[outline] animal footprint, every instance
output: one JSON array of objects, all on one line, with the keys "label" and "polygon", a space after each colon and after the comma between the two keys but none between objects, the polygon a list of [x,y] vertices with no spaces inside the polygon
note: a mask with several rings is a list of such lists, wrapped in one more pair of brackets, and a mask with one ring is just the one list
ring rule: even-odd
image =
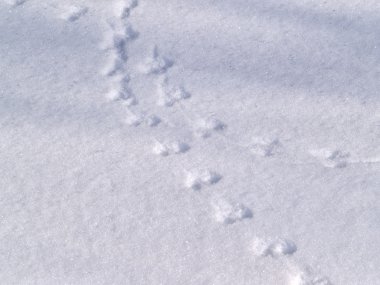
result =
[{"label": "animal footprint", "polygon": [[117,74],[121,74],[124,69],[124,66],[125,62],[121,59],[119,55],[117,54],[111,53],[113,54],[110,54],[107,62],[105,66],[102,71],[102,74],[109,77],[113,76]]},{"label": "animal footprint", "polygon": [[168,107],[172,106],[177,102],[190,98],[191,96],[182,86],[178,87],[171,86],[168,82],[168,80],[166,76],[165,77],[160,79],[157,84],[157,90],[158,98],[157,105],[160,106],[164,106]]},{"label": "animal footprint", "polygon": [[308,268],[304,270],[298,270],[297,269],[295,273],[290,274],[288,284],[291,285],[333,285],[327,277],[316,274],[309,268]]},{"label": "animal footprint", "polygon": [[118,78],[113,82],[114,87],[110,89],[110,90],[106,95],[106,99],[109,101],[122,101],[124,105],[130,106],[131,105],[137,104],[137,100],[132,91],[129,87],[129,76],[125,75]]},{"label": "animal footprint", "polygon": [[154,47],[153,51],[152,56],[147,58],[145,62],[139,66],[140,73],[141,72],[145,74],[159,74],[164,73],[173,65],[173,61],[163,56],[160,56],[157,47]]},{"label": "animal footprint", "polygon": [[151,115],[147,117],[146,117],[145,121],[147,125],[151,127],[155,127],[161,123],[161,119],[157,116],[155,115]]},{"label": "animal footprint", "polygon": [[67,8],[66,6],[64,13],[61,14],[61,18],[64,20],[68,21],[73,22],[77,20],[88,12],[88,8],[87,7],[79,6],[68,6]]},{"label": "animal footprint", "polygon": [[212,205],[214,209],[215,217],[216,221],[220,223],[228,225],[244,219],[252,218],[253,216],[252,211],[244,205],[240,203],[231,203],[225,200],[221,200],[214,202]]},{"label": "animal footprint", "polygon": [[310,153],[311,155],[320,161],[323,166],[331,168],[343,168],[347,166],[347,160],[350,156],[349,152],[345,153],[340,151],[341,150],[318,149],[319,150],[311,150]]},{"label": "animal footprint", "polygon": [[131,11],[138,6],[138,1],[136,0],[120,0],[116,2],[115,3],[113,8],[114,12],[114,15],[120,19],[124,19],[130,16]]},{"label": "animal footprint", "polygon": [[255,155],[261,156],[264,157],[268,157],[273,155],[278,152],[279,147],[281,146],[280,142],[277,138],[273,139],[267,139],[258,137],[254,137],[256,138],[253,138],[253,142],[250,146],[249,148],[251,152]]},{"label": "animal footprint", "polygon": [[133,95],[131,91],[128,89],[123,90],[111,89],[106,95],[106,99],[109,101],[121,101],[127,106],[129,106],[137,104],[137,100],[136,99]]},{"label": "animal footprint", "polygon": [[[153,114],[149,115],[144,114],[140,113],[136,113],[129,109],[130,103],[127,101],[123,101],[122,103],[126,108],[126,116],[124,120],[124,123],[131,126],[138,126],[142,124],[146,124],[145,125],[150,127],[154,127],[158,126],[161,122],[161,119],[157,116]],[[178,147],[179,146],[175,146],[175,142],[172,142],[171,146],[173,152],[177,151]],[[181,144],[180,144],[182,152],[185,152],[185,147]],[[187,151],[191,147],[188,147]]]},{"label": "animal footprint", "polygon": [[221,121],[215,118],[207,118],[209,119],[200,120],[198,121],[197,126],[195,130],[195,134],[203,138],[207,138],[211,136],[213,132],[219,132],[223,131],[226,127],[226,125]]},{"label": "animal footprint", "polygon": [[270,239],[268,240],[255,237],[252,243],[252,248],[254,255],[259,256],[265,257],[268,256],[277,257],[286,255],[290,255],[297,251],[297,247],[296,247],[295,243],[290,240],[281,238],[277,238],[272,240]]},{"label": "animal footprint", "polygon": [[158,141],[156,141],[153,150],[154,153],[163,156],[167,156],[170,154],[179,154],[187,152],[190,148],[190,146],[186,143],[179,141],[175,141],[168,143],[165,144]]},{"label": "animal footprint", "polygon": [[143,116],[140,115],[135,113],[128,109],[127,108],[127,113],[125,119],[124,118],[124,123],[130,126],[132,126],[136,127],[140,125],[143,121]]},{"label": "animal footprint", "polygon": [[136,39],[138,36],[138,32],[134,30],[132,26],[127,22],[114,22],[108,21],[108,25],[110,30],[104,35],[104,39],[100,45],[101,50],[110,50],[114,49],[126,59],[125,53],[125,49],[127,42]]},{"label": "animal footprint", "polygon": [[219,174],[213,171],[208,170],[205,170],[201,171],[188,172],[185,180],[185,186],[190,189],[196,190],[200,190],[203,186],[207,185],[209,186],[217,183],[221,180],[222,176]]}]

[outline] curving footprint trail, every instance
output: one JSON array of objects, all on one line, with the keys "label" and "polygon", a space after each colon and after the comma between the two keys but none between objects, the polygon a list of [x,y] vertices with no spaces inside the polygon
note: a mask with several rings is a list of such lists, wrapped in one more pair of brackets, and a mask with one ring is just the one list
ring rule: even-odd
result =
[{"label": "curving footprint trail", "polygon": [[[186,100],[191,100],[191,94],[182,86],[171,85],[167,71],[176,63],[173,60],[161,55],[157,46],[155,46],[151,55],[147,57],[145,61],[138,66],[138,70],[143,74],[155,77],[156,92],[157,100],[157,106],[166,108],[170,108],[178,105],[182,115],[188,124],[188,128],[193,132],[195,138],[206,139],[216,134],[222,134],[228,126],[223,122],[215,117],[201,118],[195,114],[186,112],[183,103]],[[253,211],[242,203],[223,198],[211,202],[214,220],[219,223],[225,226],[230,226],[239,222],[247,221],[248,223],[253,217]],[[282,257],[286,258],[293,255],[297,250],[297,246],[293,241],[286,238],[254,238],[251,250],[254,256],[261,257],[268,257],[277,258]],[[210,187],[218,183],[222,180],[222,175],[213,170],[197,168],[190,171],[186,171],[184,182],[185,187],[197,192],[205,188]],[[279,138],[268,138],[264,136],[262,137],[253,137],[250,145],[246,147],[253,156],[257,156],[265,158],[277,155],[283,151]],[[190,145],[186,142],[177,140],[173,141],[160,141],[156,139],[152,150],[154,154],[164,157],[176,154],[186,154],[191,151]],[[297,273],[292,275],[288,284],[325,284],[316,282],[327,280],[303,271],[297,271]]]},{"label": "curving footprint trail", "polygon": [[[177,107],[187,124],[187,128],[193,135],[194,140],[200,139],[200,143],[211,143],[207,138],[220,134],[222,139],[229,145],[245,149],[253,156],[265,159],[279,154],[284,151],[283,146],[278,137],[270,138],[264,135],[260,137],[253,137],[249,145],[243,146],[233,142],[223,134],[227,127],[225,123],[213,116],[204,119],[192,112],[186,111],[185,102],[190,101],[192,94],[181,85],[172,84],[169,71],[175,64],[174,60],[165,56],[156,45],[150,54],[136,67],[142,76],[151,77],[155,92],[156,106],[165,110]],[[108,101],[120,104],[125,110],[124,124],[135,127],[143,125],[150,127],[162,125],[162,119],[153,113],[153,110],[141,111],[138,100],[130,86],[131,77],[128,73],[128,46],[139,36],[129,21],[129,17],[138,4],[137,0],[115,1],[113,5],[113,18],[107,20],[107,32],[101,47],[108,54],[109,58],[103,72],[110,85],[109,91],[105,96]],[[254,222],[254,211],[239,201],[232,201],[227,197],[210,201],[212,208],[214,221],[227,227],[243,225]],[[296,243],[285,237],[254,237],[249,250],[257,258],[289,258],[298,251]],[[186,188],[198,192],[203,189],[210,188],[221,181],[223,176],[215,170],[205,169],[198,166],[194,169],[185,171],[183,182]],[[163,158],[174,155],[190,155],[192,150],[190,143],[184,139],[174,138],[157,139],[152,133],[152,155],[157,155]],[[296,265],[296,269],[289,270],[289,285],[301,285],[306,284],[317,285],[326,285],[331,284],[328,279],[315,273],[310,269],[300,269]],[[325,167],[342,168],[346,166],[349,154],[338,151],[320,150],[314,150],[309,153]],[[74,19],[80,14],[79,10],[68,17]],[[161,128],[172,128],[170,123]]]},{"label": "curving footprint trail", "polygon": [[[227,124],[214,116],[202,118],[194,111],[185,110],[186,102],[191,102],[193,94],[181,84],[176,84],[169,74],[171,69],[175,64],[175,60],[166,56],[156,45],[145,59],[137,68],[142,75],[153,79],[154,94],[156,106],[166,112],[175,109],[179,110],[184,119],[187,123],[186,128],[192,135],[192,139],[200,144],[211,144],[213,140],[207,138],[214,137],[221,138],[226,145],[242,149],[260,161],[267,161],[271,164],[271,158],[286,152],[285,145],[281,137],[271,137],[264,133],[252,138],[248,145],[241,145],[226,135]],[[169,124],[163,124],[163,119],[154,114],[154,110],[142,111],[144,106],[141,106],[135,93],[131,86],[132,77],[129,73],[129,46],[138,38],[139,34],[134,28],[129,19],[131,14],[138,6],[138,0],[122,0],[113,2],[112,11],[113,17],[106,21],[107,29],[100,47],[109,56],[108,60],[102,72],[109,85],[109,89],[104,98],[110,103],[120,105],[125,111],[123,121],[127,126],[138,127],[158,127],[162,129],[176,128]],[[255,223],[255,212],[241,201],[235,201],[227,197],[209,201],[212,210],[210,214],[214,222],[220,224],[222,229],[237,227],[246,227]],[[274,236],[253,237],[248,251],[256,258],[267,262],[278,259],[287,261],[303,249],[297,247],[296,242],[279,233],[279,237]],[[344,149],[334,148],[319,148],[307,150],[311,162],[301,162],[297,164],[313,164],[336,171],[344,171],[350,164],[361,163],[380,163],[380,157],[358,160],[350,159],[352,154]],[[213,191],[218,183],[224,183],[224,174],[219,173],[218,169],[206,169],[197,164],[193,169],[184,171],[183,184],[191,195],[197,195],[201,191]],[[152,155],[156,155],[163,160],[173,156],[177,158],[190,156],[194,148],[191,144],[192,140],[180,138],[169,138],[157,139],[152,132]],[[329,279],[310,267],[296,266],[288,270],[289,279],[287,285],[332,285]],[[77,21],[88,12],[88,7],[73,5],[65,8],[61,15],[62,19],[71,22]],[[24,5],[28,0],[2,0],[13,7]]]}]

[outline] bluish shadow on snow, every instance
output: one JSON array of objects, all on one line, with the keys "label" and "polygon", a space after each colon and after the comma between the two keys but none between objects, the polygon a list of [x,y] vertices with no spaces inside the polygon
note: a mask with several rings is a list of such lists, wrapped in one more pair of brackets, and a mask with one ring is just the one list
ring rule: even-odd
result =
[{"label": "bluish shadow on snow", "polygon": [[53,129],[65,125],[80,127],[87,123],[94,128],[98,128],[107,115],[101,108],[103,102],[102,92],[103,82],[98,80],[99,72],[93,67],[101,64],[102,60],[99,56],[97,45],[99,37],[97,26],[91,27],[82,26],[51,17],[44,12],[38,17],[26,9],[14,9],[10,12],[4,9],[0,11],[0,54],[4,55],[0,63],[0,125],[5,122],[5,126],[17,128],[27,124],[31,124],[42,129],[49,128]]},{"label": "bluish shadow on snow", "polygon": [[[191,2],[183,16],[183,26],[175,27],[169,36],[178,38],[173,47],[173,52],[180,56],[186,68],[193,68],[195,72],[201,72],[222,82],[234,77],[244,83],[248,82],[269,87],[303,90],[313,94],[367,97],[377,96],[380,83],[377,79],[380,68],[380,52],[378,48],[380,37],[378,30],[380,19],[375,12],[351,11],[348,15],[346,11],[302,7],[285,1],[209,1],[205,3],[198,0]],[[201,23],[201,18],[208,19]],[[191,51],[185,48],[191,46]],[[197,11],[194,7],[200,7]]]}]

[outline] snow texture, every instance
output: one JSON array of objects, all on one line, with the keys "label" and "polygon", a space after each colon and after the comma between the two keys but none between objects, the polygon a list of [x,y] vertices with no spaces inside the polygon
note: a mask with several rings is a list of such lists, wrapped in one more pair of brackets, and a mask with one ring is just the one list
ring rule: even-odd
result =
[{"label": "snow texture", "polygon": [[0,284],[35,284],[232,285],[335,285],[380,284],[380,196],[380,95],[379,3],[371,0],[222,0],[161,1],[139,0],[0,0]]}]

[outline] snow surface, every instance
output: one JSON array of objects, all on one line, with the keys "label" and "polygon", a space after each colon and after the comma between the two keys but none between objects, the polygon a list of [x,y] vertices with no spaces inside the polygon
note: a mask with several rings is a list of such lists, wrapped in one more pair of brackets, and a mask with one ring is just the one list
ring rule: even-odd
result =
[{"label": "snow surface", "polygon": [[0,0],[0,284],[115,284],[274,285],[380,284],[380,47],[380,3],[372,0],[181,0]]}]

